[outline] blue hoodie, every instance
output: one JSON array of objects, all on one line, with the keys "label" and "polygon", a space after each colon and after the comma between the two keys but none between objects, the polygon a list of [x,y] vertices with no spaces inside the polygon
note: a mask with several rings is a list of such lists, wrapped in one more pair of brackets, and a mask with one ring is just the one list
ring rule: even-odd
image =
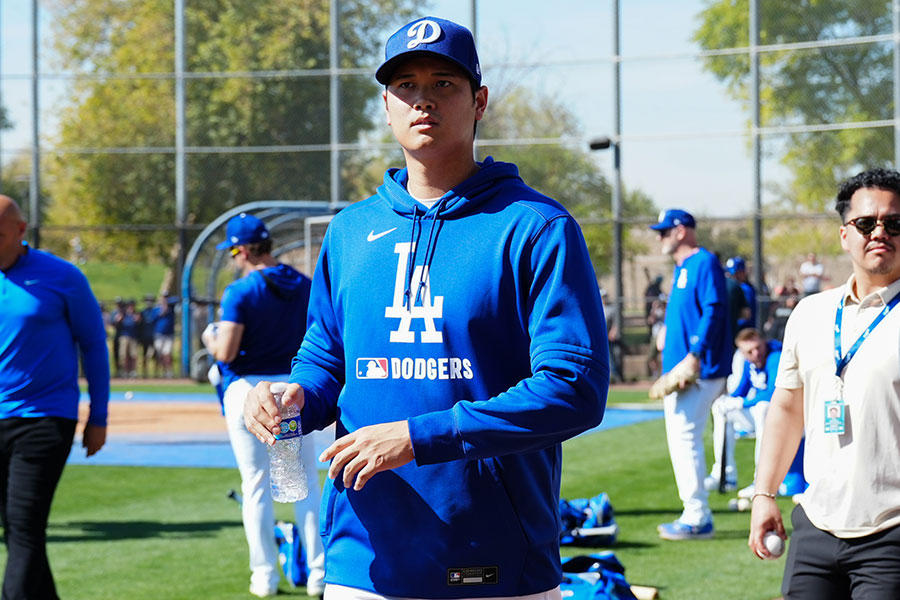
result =
[{"label": "blue hoodie", "polygon": [[307,310],[311,283],[309,278],[287,265],[279,264],[274,266],[254,271],[232,283],[225,289],[221,304],[222,320],[243,324],[244,328],[237,356],[229,363],[218,362],[222,373],[224,388],[243,376],[284,374],[290,371],[292,359],[303,338],[306,326]]},{"label": "blue hoodie", "polygon": [[486,159],[479,172],[447,193],[427,211],[406,192],[407,170],[390,169],[376,195],[341,211],[328,228],[314,277],[307,334],[294,362],[291,379],[304,387],[303,429],[320,429],[335,421],[338,438],[367,425],[407,420],[416,462],[375,475],[360,492],[344,488],[340,477],[327,486],[321,518],[326,554],[326,582],[374,591],[384,595],[427,598],[514,596],[547,591],[561,582],[558,509],[562,441],[597,425],[603,417],[609,380],[608,343],[598,286],[579,226],[562,206],[523,184],[515,165]]}]

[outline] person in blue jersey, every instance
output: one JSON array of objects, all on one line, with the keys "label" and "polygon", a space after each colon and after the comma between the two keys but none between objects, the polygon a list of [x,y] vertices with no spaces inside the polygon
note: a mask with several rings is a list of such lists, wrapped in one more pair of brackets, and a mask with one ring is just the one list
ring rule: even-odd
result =
[{"label": "person in blue jersey", "polygon": [[726,262],[726,268],[727,274],[734,278],[739,284],[745,298],[747,309],[747,313],[743,314],[737,321],[737,329],[734,331],[735,335],[745,328],[757,328],[757,296],[756,289],[749,280],[746,268],[746,262],[741,256],[736,256],[728,259]]},{"label": "person in blue jersey", "polygon": [[774,499],[802,438],[806,441],[802,468],[809,485],[791,514],[792,534],[785,561],[781,592],[786,599],[900,599],[900,462],[897,457],[900,434],[900,320],[900,198],[900,172],[876,167],[840,183],[834,208],[841,220],[836,232],[852,264],[852,274],[842,286],[804,297],[790,314],[783,341],[782,355],[767,417],[755,482],[748,547],[760,558],[772,557],[762,538],[769,530],[786,539],[781,512]]},{"label": "person in blue jersey", "polygon": [[731,373],[732,337],[728,324],[725,276],[718,258],[697,244],[694,217],[682,209],[669,209],[661,212],[657,223],[650,227],[657,232],[664,254],[671,256],[675,263],[671,289],[666,310],[662,367],[663,375],[650,389],[651,396],[663,401],[668,448],[683,512],[674,522],[662,524],[657,528],[661,538],[671,540],[700,539],[711,538],[715,530],[708,502],[708,493],[703,485],[706,468],[703,435],[712,403],[724,391],[726,377]]},{"label": "person in blue jersey", "polygon": [[141,313],[135,309],[135,299],[129,299],[124,302],[124,310],[116,314],[115,321],[119,335],[119,362],[122,368],[122,376],[133,378],[137,376],[137,358],[140,351],[139,338],[139,331],[141,324]]},{"label": "person in blue jersey", "polygon": [[[338,212],[327,231],[313,280],[308,331],[293,363],[287,401],[301,406],[303,430],[336,425],[336,441],[322,453],[331,480],[323,502],[322,530],[326,551],[326,598],[560,598],[559,509],[561,442],[597,425],[603,417],[609,380],[608,342],[599,288],[579,225],[561,205],[524,184],[514,164],[473,158],[474,130],[489,102],[471,32],[454,22],[427,16],[407,24],[389,38],[376,78],[382,85],[386,120],[404,154],[406,167],[389,169],[375,195]],[[271,444],[279,421],[272,397],[262,383],[248,397],[244,415],[249,431]]]},{"label": "person in blue jersey", "polygon": [[161,294],[158,305],[154,308],[154,324],[153,337],[154,353],[158,364],[157,372],[161,371],[166,378],[173,378],[172,356],[175,332],[175,302],[170,300],[168,294]]},{"label": "person in blue jersey", "polygon": [[[141,364],[141,376],[147,378],[151,377],[151,366],[155,363],[158,363],[153,342],[156,316],[158,311],[155,302],[155,297],[151,294],[144,295],[144,308],[140,310],[140,321],[138,329],[138,342],[139,348],[138,352]],[[158,368],[152,370],[158,374]]]},{"label": "person in blue jersey", "polygon": [[[705,488],[710,491],[718,488],[721,468],[723,441],[726,437],[730,440],[734,439],[735,429],[755,433],[755,445],[754,460],[758,461],[765,420],[781,355],[782,342],[775,340],[766,341],[758,330],[746,327],[736,335],[736,344],[743,359],[734,389],[728,394],[719,397],[712,406],[715,461],[710,474],[705,481]],[[725,452],[726,475],[730,481],[738,482],[738,474],[734,453],[734,443],[728,443]],[[738,492],[739,497],[751,497],[755,488],[752,483]]]},{"label": "person in blue jersey", "polygon": [[98,452],[105,445],[110,377],[106,334],[100,308],[84,275],[73,265],[46,252],[30,248],[24,240],[26,225],[18,205],[10,197],[0,195],[0,382],[0,508],[7,558],[2,590],[2,598],[53,600],[58,598],[46,551],[46,528],[52,500],[73,443],[79,416],[79,356],[88,387],[91,408],[80,439],[88,457]]},{"label": "person in blue jersey", "polygon": [[[227,250],[242,277],[225,288],[221,303],[221,320],[203,333],[202,339],[210,353],[218,362],[224,389],[223,405],[230,441],[242,479],[242,516],[250,557],[250,592],[258,598],[277,595],[280,576],[274,534],[275,516],[270,488],[268,455],[266,447],[247,431],[243,423],[243,404],[249,390],[260,380],[287,381],[293,357],[305,334],[310,285],[310,279],[288,265],[279,263],[272,255],[272,239],[264,222],[251,214],[242,213],[230,219],[226,227],[226,239],[216,247],[220,250]],[[320,496],[313,443],[303,444],[304,463],[308,470],[309,496],[294,505],[298,524],[304,531],[304,541],[310,573],[307,590],[313,596],[321,593],[324,557],[317,527]]]}]

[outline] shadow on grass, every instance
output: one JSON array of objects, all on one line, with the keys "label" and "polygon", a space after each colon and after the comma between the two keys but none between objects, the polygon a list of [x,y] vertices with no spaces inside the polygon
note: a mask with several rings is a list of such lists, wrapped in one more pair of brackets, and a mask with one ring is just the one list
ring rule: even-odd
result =
[{"label": "shadow on grass", "polygon": [[663,515],[675,515],[673,519],[681,513],[681,509],[673,506],[674,507],[662,508],[622,509],[615,508],[614,513],[616,517],[625,516],[640,516]]},{"label": "shadow on grass", "polygon": [[176,539],[181,538],[211,537],[221,530],[242,527],[240,520],[233,521],[218,521],[179,523],[165,523],[157,521],[127,521],[115,522],[90,521],[61,523],[51,523],[48,528],[47,540],[54,543],[91,541],[160,538]]}]

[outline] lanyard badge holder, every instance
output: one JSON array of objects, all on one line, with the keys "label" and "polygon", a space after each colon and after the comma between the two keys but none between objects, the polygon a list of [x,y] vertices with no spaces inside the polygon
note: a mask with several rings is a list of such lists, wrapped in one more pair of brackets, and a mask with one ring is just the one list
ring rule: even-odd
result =
[{"label": "lanyard badge holder", "polygon": [[845,296],[842,296],[835,316],[835,350],[834,355],[836,367],[835,377],[836,399],[825,401],[824,432],[830,434],[845,434],[846,414],[846,408],[843,397],[843,385],[842,372],[853,358],[861,345],[877,326],[900,301],[900,293],[897,293],[883,308],[850,348],[846,355],[842,356],[841,339],[841,327]]}]

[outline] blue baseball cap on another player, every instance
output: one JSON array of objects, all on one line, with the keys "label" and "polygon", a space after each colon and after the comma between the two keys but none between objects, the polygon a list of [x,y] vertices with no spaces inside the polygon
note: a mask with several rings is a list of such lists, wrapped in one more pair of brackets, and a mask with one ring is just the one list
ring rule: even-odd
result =
[{"label": "blue baseball cap on another player", "polygon": [[447,59],[461,67],[477,85],[481,86],[481,72],[473,35],[467,28],[448,20],[429,16],[421,18],[406,25],[392,35],[388,40],[385,47],[385,60],[377,70],[375,76],[379,83],[387,85],[397,66],[404,60],[419,55],[431,55]]},{"label": "blue baseball cap on another player", "polygon": [[745,261],[742,257],[738,256],[737,257],[729,258],[726,263],[726,270],[731,274],[735,274],[736,272],[745,271],[746,267]]},{"label": "blue baseball cap on another player", "polygon": [[681,209],[669,209],[660,212],[658,219],[658,223],[650,226],[651,229],[658,231],[664,231],[682,225],[686,227],[695,228],[695,220],[691,214]]},{"label": "blue baseball cap on another player", "polygon": [[242,213],[230,219],[226,228],[226,239],[215,247],[218,250],[224,250],[239,245],[250,244],[259,242],[269,239],[270,235],[268,230],[263,221],[252,215],[245,213]]}]

